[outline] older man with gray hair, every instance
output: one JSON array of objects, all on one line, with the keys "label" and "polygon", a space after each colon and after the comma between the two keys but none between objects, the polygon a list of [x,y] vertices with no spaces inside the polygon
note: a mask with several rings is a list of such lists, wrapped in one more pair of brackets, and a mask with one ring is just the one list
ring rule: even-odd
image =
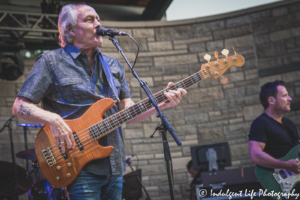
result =
[{"label": "older man with gray hair", "polygon": [[[13,114],[18,117],[32,123],[50,124],[57,149],[61,146],[62,154],[67,149],[74,148],[76,143],[70,129],[63,119],[74,119],[80,117],[92,104],[101,99],[106,98],[111,98],[117,102],[103,117],[109,116],[134,104],[125,78],[125,72],[121,63],[115,58],[103,55],[98,48],[103,42],[102,37],[95,34],[98,27],[101,27],[99,16],[93,8],[89,6],[81,4],[71,4],[63,7],[58,21],[60,35],[59,36],[61,48],[47,52],[38,57],[33,68],[29,74],[16,98],[13,108]],[[71,199],[111,199],[121,199],[122,189],[122,180],[125,169],[125,154],[124,141],[121,126],[114,131],[98,141],[101,146],[113,146],[115,150],[110,156],[103,159],[95,160],[87,164],[73,183],[67,187]],[[159,105],[160,109],[176,106],[187,92],[183,89],[179,89],[175,91],[171,90],[164,95],[169,99]],[[140,121],[156,113],[155,109],[151,109],[129,122]],[[40,102],[42,102],[42,108],[35,106]],[[174,84],[169,82],[168,87]]]}]

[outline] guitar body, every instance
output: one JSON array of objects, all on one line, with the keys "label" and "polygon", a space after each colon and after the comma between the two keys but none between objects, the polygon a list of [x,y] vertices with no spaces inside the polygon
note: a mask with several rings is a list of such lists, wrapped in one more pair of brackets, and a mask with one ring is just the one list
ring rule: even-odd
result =
[{"label": "guitar body", "polygon": [[[98,140],[93,140],[89,134],[88,129],[90,126],[100,121],[102,121],[104,113],[108,110],[114,105],[114,101],[111,99],[102,99],[93,104],[81,117],[73,120],[64,120],[68,125],[72,131],[78,133],[79,139],[81,141],[87,140],[92,141],[84,145],[84,150],[80,151],[78,150],[72,152],[72,149],[67,149],[66,152],[68,155],[68,159],[64,159],[63,157],[58,155],[56,159],[56,164],[49,166],[44,155],[42,151],[47,148],[55,146],[55,142],[51,130],[50,125],[45,125],[38,133],[35,139],[35,151],[37,159],[39,166],[43,173],[45,177],[49,182],[52,186],[59,187],[64,187],[72,183],[78,175],[84,166],[89,162],[93,160],[103,158],[109,156],[113,152],[114,148],[111,146],[103,147],[98,144]],[[53,153],[54,158],[56,154],[60,153],[59,149],[55,148],[52,153]],[[86,134],[81,134],[79,133],[85,129]],[[68,166],[68,163],[71,163],[71,166]]]},{"label": "guitar body", "polygon": [[[292,192],[292,190],[295,186],[300,180],[300,175],[297,174],[286,170],[284,169],[269,169],[257,166],[256,171],[256,175],[259,181],[269,194],[271,191],[283,193]],[[298,152],[300,151],[300,146],[297,146],[292,149],[289,152],[286,156],[278,160],[284,161],[287,161],[293,159],[300,159]],[[285,196],[281,196],[281,198],[283,197]],[[274,197],[277,198],[277,196]]]}]

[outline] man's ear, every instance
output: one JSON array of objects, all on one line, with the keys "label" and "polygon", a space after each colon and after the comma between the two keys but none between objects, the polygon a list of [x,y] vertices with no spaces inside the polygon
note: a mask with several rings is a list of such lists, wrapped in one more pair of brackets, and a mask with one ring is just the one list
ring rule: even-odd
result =
[{"label": "man's ear", "polygon": [[70,24],[66,26],[68,32],[73,36],[75,35],[74,32],[73,28],[72,28],[71,24]]},{"label": "man's ear", "polygon": [[268,101],[269,105],[273,105],[275,102],[275,98],[271,96],[268,98]]}]

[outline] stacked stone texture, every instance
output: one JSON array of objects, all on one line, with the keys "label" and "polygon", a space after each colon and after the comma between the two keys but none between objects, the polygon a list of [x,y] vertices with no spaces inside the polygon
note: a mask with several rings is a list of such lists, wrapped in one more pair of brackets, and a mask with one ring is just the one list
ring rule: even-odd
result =
[{"label": "stacked stone texture", "polygon": [[[139,44],[140,51],[135,70],[142,79],[147,82],[151,89],[155,93],[165,88],[169,81],[177,82],[199,71],[202,64],[206,63],[203,56],[209,53],[212,57],[215,51],[219,52],[219,58],[225,57],[220,53],[225,47],[233,56],[233,46],[238,54],[243,55],[247,63],[242,67],[232,67],[223,75],[228,78],[228,84],[222,85],[219,79],[208,78],[194,85],[188,89],[188,93],[177,107],[163,111],[182,142],[182,146],[177,146],[172,137],[168,137],[173,163],[175,199],[188,199],[189,194],[188,190],[191,179],[186,169],[186,164],[191,159],[190,146],[201,145],[222,142],[228,142],[230,147],[232,166],[226,169],[253,166],[249,158],[248,145],[248,135],[250,126],[253,120],[263,112],[259,99],[260,86],[269,81],[280,79],[286,81],[289,94],[297,102],[300,98],[300,68],[291,71],[260,77],[259,71],[267,69],[271,71],[290,64],[300,61],[300,4],[296,1],[288,1],[268,5],[228,14],[204,18],[174,22],[128,23],[119,23],[101,22],[107,27],[124,31],[133,36]],[[132,160],[133,166],[142,169],[142,180],[152,199],[162,200],[170,198],[161,136],[157,132],[152,139],[150,136],[160,121],[154,116],[139,123],[127,124],[123,126],[126,149],[126,155],[137,154]],[[24,75],[15,82],[0,80],[0,126],[11,116],[11,108],[22,83],[33,65],[34,61],[26,61],[26,69]],[[126,79],[129,85],[133,101],[138,102],[146,97],[138,82],[133,77],[126,63],[108,39],[104,37],[104,43],[100,49],[104,54],[116,57],[123,63],[126,71]],[[0,160],[11,161],[9,139],[7,130],[0,135]],[[133,63],[137,47],[128,37],[118,37],[119,42],[129,60]],[[13,124],[15,152],[24,150],[23,130],[16,125],[23,120],[17,119]],[[300,110],[294,109],[285,115],[300,128]],[[31,127],[28,132],[29,147],[33,147],[34,137],[38,130]],[[24,166],[25,162],[16,158],[18,164]],[[130,172],[129,166],[126,173]]]}]

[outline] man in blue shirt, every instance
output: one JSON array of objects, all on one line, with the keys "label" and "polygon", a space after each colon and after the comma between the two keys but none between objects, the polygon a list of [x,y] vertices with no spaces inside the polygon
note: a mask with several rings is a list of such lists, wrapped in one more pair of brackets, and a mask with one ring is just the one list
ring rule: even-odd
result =
[{"label": "man in blue shirt", "polygon": [[[106,98],[112,98],[117,104],[105,114],[109,116],[134,104],[130,97],[131,97],[127,83],[125,79],[125,72],[121,63],[116,59],[112,57],[102,55],[98,48],[103,42],[101,36],[96,35],[96,30],[101,26],[99,16],[92,7],[85,5],[75,5],[71,4],[63,7],[58,20],[60,36],[60,44],[62,48],[45,53],[37,59],[35,65],[24,82],[13,107],[13,114],[16,116],[32,123],[50,124],[57,149],[61,146],[63,154],[68,147],[68,149],[75,148],[75,143],[74,138],[70,129],[63,119],[74,119],[80,117],[92,104],[101,99]],[[122,185],[122,174],[125,170],[125,156],[124,141],[121,128],[119,127],[114,131],[98,141],[102,146],[112,145],[115,150],[109,157],[93,161],[87,164],[73,183],[67,187],[71,199],[121,199]],[[176,106],[187,92],[183,89],[179,89],[175,91],[171,90],[164,95],[169,99],[159,105],[160,109]],[[151,109],[132,120],[130,122],[140,121],[156,113],[156,109]],[[42,101],[42,109],[34,105]],[[104,67],[109,65],[109,71]],[[168,87],[174,84],[169,82]]]}]

